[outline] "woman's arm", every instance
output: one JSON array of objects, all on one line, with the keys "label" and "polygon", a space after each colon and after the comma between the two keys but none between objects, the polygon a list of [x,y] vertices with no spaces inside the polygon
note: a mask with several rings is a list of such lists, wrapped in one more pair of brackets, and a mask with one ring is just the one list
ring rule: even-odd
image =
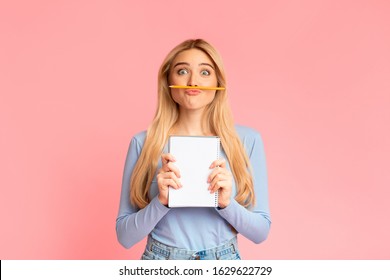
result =
[{"label": "woman's arm", "polygon": [[242,206],[236,201],[232,199],[230,204],[225,208],[218,210],[218,213],[234,227],[241,234],[255,243],[259,243],[263,241],[267,238],[270,229],[271,221],[269,212],[268,193],[268,184],[266,166],[266,162],[263,144],[260,134],[255,131],[251,130],[250,137],[244,137],[243,141],[251,163],[253,172],[253,180],[256,200],[256,204],[253,208],[249,210]]},{"label": "woman's arm", "polygon": [[118,240],[123,247],[129,248],[144,238],[153,230],[156,225],[165,215],[170,209],[161,204],[157,197],[154,197],[146,207],[140,210],[130,204],[130,181],[131,175],[141,152],[142,147],[140,142],[135,136],[131,141],[127,156],[124,170],[120,200],[119,212],[116,221],[116,231]]}]

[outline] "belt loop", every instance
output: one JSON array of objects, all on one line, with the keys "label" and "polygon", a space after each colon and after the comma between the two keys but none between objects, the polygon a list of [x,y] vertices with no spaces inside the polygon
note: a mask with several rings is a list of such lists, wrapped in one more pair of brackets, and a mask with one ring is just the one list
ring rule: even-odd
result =
[{"label": "belt loop", "polygon": [[237,253],[236,252],[235,244],[233,242],[231,245],[233,249],[233,253]]},{"label": "belt loop", "polygon": [[149,235],[148,238],[148,242],[147,243],[149,252],[150,251],[152,251],[153,240],[152,239]]}]

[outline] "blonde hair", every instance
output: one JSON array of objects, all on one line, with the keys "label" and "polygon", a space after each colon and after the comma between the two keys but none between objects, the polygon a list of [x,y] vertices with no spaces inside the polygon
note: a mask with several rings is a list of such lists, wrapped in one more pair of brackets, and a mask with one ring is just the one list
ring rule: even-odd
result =
[{"label": "blonde hair", "polygon": [[[226,80],[222,60],[216,50],[207,42],[201,39],[187,40],[178,45],[167,55],[160,68],[158,74],[158,96],[157,109],[153,120],[147,131],[145,142],[142,150],[131,177],[130,186],[130,200],[132,204],[140,208],[144,208],[150,202],[149,195],[149,190],[157,169],[158,162],[160,158],[172,128],[178,120],[179,114],[179,108],[171,96],[168,82],[171,64],[175,58],[180,52],[194,48],[202,51],[209,56],[215,65],[218,86],[226,87]],[[222,147],[224,150],[237,186],[237,193],[235,199],[243,206],[248,207],[254,205],[254,190],[252,177],[250,173],[251,168],[249,160],[242,143],[235,129],[233,120],[228,103],[226,90],[222,90],[217,92],[214,99],[206,108],[203,116],[204,120],[210,120],[205,122],[209,126],[208,130],[220,137]]]}]

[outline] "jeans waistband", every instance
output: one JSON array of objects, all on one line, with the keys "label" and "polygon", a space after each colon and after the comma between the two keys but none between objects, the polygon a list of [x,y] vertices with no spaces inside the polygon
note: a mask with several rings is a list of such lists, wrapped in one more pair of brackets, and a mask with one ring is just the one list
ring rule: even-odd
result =
[{"label": "jeans waistband", "polygon": [[230,240],[219,246],[212,248],[198,251],[194,250],[190,250],[169,246],[158,241],[153,238],[149,234],[148,238],[146,248],[144,253],[141,259],[172,259],[195,260],[217,260],[221,259],[226,260],[240,259],[237,242],[237,238],[236,236]]}]

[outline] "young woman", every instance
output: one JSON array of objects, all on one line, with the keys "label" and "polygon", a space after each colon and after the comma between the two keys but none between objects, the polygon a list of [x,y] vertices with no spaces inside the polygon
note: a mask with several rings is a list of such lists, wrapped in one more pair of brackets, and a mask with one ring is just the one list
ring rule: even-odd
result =
[{"label": "young woman", "polygon": [[[125,164],[120,203],[116,226],[118,240],[127,249],[148,236],[147,243],[142,259],[240,259],[237,243],[237,233],[241,234],[255,243],[260,243],[267,238],[271,224],[269,212],[265,158],[261,136],[254,130],[245,126],[234,125],[228,104],[226,90],[170,88],[169,85],[177,85],[207,87],[226,87],[226,82],[222,61],[216,50],[207,42],[201,39],[185,41],[177,46],[168,54],[160,68],[158,78],[158,107],[154,118],[148,130],[135,135],[131,141]],[[180,183],[180,171],[175,165],[175,157],[167,152],[167,142],[170,135],[219,136],[221,141],[223,159],[212,162],[208,180],[210,192],[218,192],[218,207],[180,208],[168,208],[168,189],[185,187]]]}]

